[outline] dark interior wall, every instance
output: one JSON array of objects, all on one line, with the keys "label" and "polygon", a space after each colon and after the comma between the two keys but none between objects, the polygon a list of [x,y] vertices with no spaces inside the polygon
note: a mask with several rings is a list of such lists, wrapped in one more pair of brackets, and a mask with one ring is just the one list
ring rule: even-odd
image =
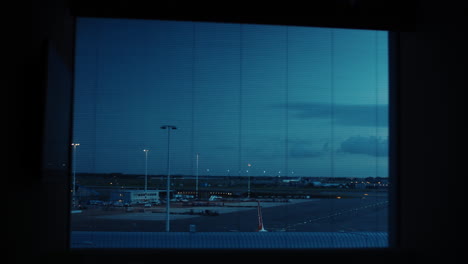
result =
[{"label": "dark interior wall", "polygon": [[427,254],[450,251],[454,253],[461,249],[459,232],[463,229],[460,220],[462,204],[462,169],[457,170],[457,157],[455,151],[460,146],[457,127],[461,124],[461,108],[456,99],[466,85],[466,55],[467,43],[466,36],[467,28],[462,13],[467,11],[466,4],[460,4],[424,1],[417,10],[415,31],[409,32],[400,32],[399,54],[399,108],[400,124],[398,133],[399,137],[400,185],[399,185],[401,240],[401,245],[406,248],[418,249]]},{"label": "dark interior wall", "polygon": [[[61,3],[50,1],[38,1],[28,6],[15,5],[8,12],[8,37],[7,41],[11,46],[5,51],[14,73],[7,77],[12,79],[13,88],[8,88],[8,96],[4,101],[8,107],[7,112],[9,128],[7,141],[9,150],[7,179],[8,185],[7,213],[8,222],[7,229],[11,258],[17,262],[30,261],[31,256],[38,256],[51,250],[65,250],[67,245],[68,215],[68,189],[68,147],[72,84],[74,37],[74,20],[65,1]],[[55,77],[49,78],[49,73]]]},{"label": "dark interior wall", "polygon": [[[391,6],[386,9],[381,6],[371,6],[364,1],[334,1],[335,5],[326,5],[322,16],[279,17],[253,16],[244,18],[247,22],[299,24],[321,26],[340,26],[374,28],[387,28],[399,31],[397,70],[398,80],[397,103],[398,191],[398,207],[397,218],[400,250],[370,253],[361,251],[345,252],[318,252],[300,253],[329,258],[338,256],[387,257],[391,259],[409,256],[448,256],[460,253],[461,245],[457,240],[462,229],[459,221],[462,195],[461,184],[452,152],[457,145],[456,125],[462,116],[457,115],[456,92],[461,90],[466,79],[463,57],[467,44],[463,34],[467,30],[462,26],[463,3],[423,1],[416,5]],[[30,255],[48,260],[49,256],[67,261],[71,255],[66,253],[66,236],[68,220],[66,194],[68,165],[49,168],[43,161],[50,157],[60,165],[60,161],[49,152],[45,158],[41,143],[47,126],[44,121],[47,114],[45,90],[49,81],[46,77],[48,53],[51,46],[70,74],[73,70],[74,14],[122,16],[150,18],[154,16],[140,7],[119,0],[114,6],[99,10],[42,0],[30,8],[18,7],[12,21],[15,26],[12,32],[14,63],[14,84],[13,95],[8,98],[8,121],[14,128],[9,131],[8,145],[14,155],[10,155],[8,165],[8,239],[13,247],[13,259],[26,261]],[[192,17],[160,12],[157,18],[180,18],[214,20],[225,18],[238,22],[240,17],[216,15]],[[82,263],[111,259],[118,263],[127,263],[125,256],[112,254],[101,258],[85,257],[73,255],[73,260]],[[67,121],[61,120],[60,126],[68,132]],[[144,254],[135,259],[143,261],[148,256]],[[70,94],[65,92],[63,100],[68,101]],[[69,87],[70,80],[65,80],[64,87]]]}]

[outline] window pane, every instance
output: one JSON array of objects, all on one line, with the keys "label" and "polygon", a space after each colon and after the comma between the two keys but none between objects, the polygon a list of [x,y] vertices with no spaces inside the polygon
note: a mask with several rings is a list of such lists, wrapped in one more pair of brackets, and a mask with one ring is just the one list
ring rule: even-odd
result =
[{"label": "window pane", "polygon": [[79,18],[77,26],[73,148],[71,247],[176,248],[302,248],[388,247],[388,34],[384,31],[263,25],[145,20]]}]

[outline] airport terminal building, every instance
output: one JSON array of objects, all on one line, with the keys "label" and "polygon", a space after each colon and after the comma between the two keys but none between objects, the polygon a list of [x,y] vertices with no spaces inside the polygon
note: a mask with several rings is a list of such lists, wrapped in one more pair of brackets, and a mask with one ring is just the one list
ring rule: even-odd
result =
[{"label": "airport terminal building", "polygon": [[125,203],[132,204],[147,203],[151,203],[158,202],[160,198],[159,194],[160,190],[150,190],[144,191],[146,190],[117,190],[110,193],[110,200]]}]

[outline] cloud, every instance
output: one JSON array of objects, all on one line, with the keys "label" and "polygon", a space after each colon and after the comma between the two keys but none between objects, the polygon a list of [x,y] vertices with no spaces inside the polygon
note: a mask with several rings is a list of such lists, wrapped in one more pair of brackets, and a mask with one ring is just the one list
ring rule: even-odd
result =
[{"label": "cloud", "polygon": [[324,143],[323,146],[318,145],[304,142],[297,142],[293,144],[292,144],[290,148],[290,152],[289,153],[291,157],[296,158],[312,158],[321,156],[325,154],[328,150],[328,142]]},{"label": "cloud", "polygon": [[388,127],[388,105],[375,105],[371,104],[367,105],[355,105],[335,104],[332,109],[331,104],[323,103],[290,103],[287,105],[283,104],[281,105],[277,105],[274,107],[288,107],[294,117],[301,119],[311,119],[315,118],[322,119],[330,119],[333,114],[334,117],[334,124],[346,126],[369,126]]},{"label": "cloud", "polygon": [[354,136],[350,137],[341,143],[340,151],[348,153],[357,154],[361,154],[379,157],[388,156],[388,139],[383,139],[373,136],[366,137],[362,136]]}]

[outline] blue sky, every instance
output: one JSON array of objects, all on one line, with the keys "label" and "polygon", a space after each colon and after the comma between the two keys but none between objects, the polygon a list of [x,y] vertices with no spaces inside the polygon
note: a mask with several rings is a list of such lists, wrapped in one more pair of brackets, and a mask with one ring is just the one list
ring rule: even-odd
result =
[{"label": "blue sky", "polygon": [[146,156],[142,149],[148,149],[148,174],[166,174],[167,131],[159,129],[163,125],[174,125],[179,128],[171,133],[171,174],[195,175],[195,156],[199,153],[199,175],[248,175],[278,176],[363,177],[388,176],[388,62],[387,32],[383,31],[217,23],[93,18],[79,18],[77,26],[73,141],[80,144],[76,153],[76,172],[108,173],[113,172],[144,174]]}]

